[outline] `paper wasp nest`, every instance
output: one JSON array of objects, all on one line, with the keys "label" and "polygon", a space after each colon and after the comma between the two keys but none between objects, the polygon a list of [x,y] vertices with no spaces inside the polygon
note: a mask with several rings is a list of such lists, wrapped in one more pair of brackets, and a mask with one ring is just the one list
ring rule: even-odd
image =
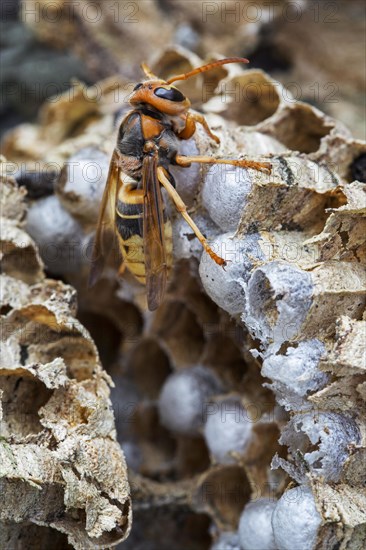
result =
[{"label": "paper wasp nest", "polygon": [[110,379],[102,369],[95,345],[86,329],[75,317],[77,301],[75,290],[67,284],[45,277],[37,246],[25,231],[23,225],[26,208],[24,188],[18,188],[14,180],[2,176],[1,183],[1,248],[2,262],[1,287],[1,313],[0,418],[1,422],[0,461],[1,508],[0,517],[0,547],[5,548],[45,547],[66,548],[70,544],[75,548],[103,548],[124,539],[130,530],[131,510],[125,460],[116,441],[113,413],[109,397]]},{"label": "paper wasp nest", "polygon": [[[14,419],[5,436],[6,480],[13,487],[15,477],[29,479],[33,505],[16,508],[8,491],[3,509],[12,511],[3,519],[53,526],[67,532],[74,547],[98,533],[109,547],[117,524],[127,532],[127,492],[122,461],[112,437],[114,423],[108,408],[107,379],[98,366],[94,344],[70,311],[78,302],[78,317],[94,338],[104,365],[115,384],[112,394],[118,438],[128,462],[135,526],[121,548],[158,550],[246,548],[359,549],[366,545],[366,499],[364,486],[366,381],[364,347],[366,198],[364,164],[366,144],[353,138],[344,126],[307,104],[284,98],[281,86],[261,71],[227,68],[215,75],[217,87],[202,107],[212,128],[222,138],[219,149],[199,130],[181,152],[233,158],[243,155],[272,162],[272,175],[225,167],[175,169],[178,191],[188,205],[197,224],[229,264],[225,271],[208,258],[186,224],[168,204],[173,226],[175,264],[166,298],[156,313],[147,313],[143,289],[126,272],[120,282],[110,267],[94,289],[87,290],[90,247],[100,199],[120,117],[125,113],[126,81],[122,77],[101,81],[95,98],[82,84],[44,108],[38,125],[21,125],[8,135],[3,146],[7,158],[23,167],[7,164],[7,171],[29,187],[26,228],[37,244],[48,274],[72,284],[77,290],[50,278],[44,281],[37,248],[13,219],[21,217],[10,194],[6,227],[5,312],[15,326],[32,325],[23,343],[17,331],[7,334],[6,368],[15,372],[5,387],[7,402],[15,395],[22,410],[26,410],[32,394],[29,425]],[[156,58],[153,70],[166,77],[183,63],[188,70],[199,63],[182,49]],[[97,482],[82,477],[82,467],[88,467],[93,444],[101,456],[117,457],[104,465],[109,468]],[[71,515],[59,518],[55,506],[63,490]],[[82,501],[84,490],[99,496],[98,505],[91,510]],[[26,392],[15,386],[20,371],[35,386]],[[32,451],[32,476],[21,461],[25,446]],[[204,82],[199,78],[184,88],[188,96],[196,94]],[[48,483],[50,498],[37,501],[38,487]],[[20,264],[15,251],[21,242],[27,252],[25,264]],[[39,323],[48,329],[41,343],[33,333]],[[59,340],[50,320],[67,331],[67,339]],[[77,521],[80,508],[85,510],[84,531]],[[15,459],[7,448],[22,444]],[[36,198],[29,181],[38,181]],[[64,488],[77,485],[77,495]],[[225,92],[238,89],[238,96]]]}]

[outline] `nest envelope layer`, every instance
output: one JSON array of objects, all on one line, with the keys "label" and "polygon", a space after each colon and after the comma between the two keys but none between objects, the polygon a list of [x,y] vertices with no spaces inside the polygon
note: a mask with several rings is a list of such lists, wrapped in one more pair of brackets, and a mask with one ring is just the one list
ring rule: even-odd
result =
[{"label": "nest envelope layer", "polygon": [[0,369],[1,417],[0,461],[1,509],[1,548],[44,547],[52,541],[53,548],[63,548],[66,544],[65,534],[69,543],[76,548],[97,547],[102,548],[121,540],[127,536],[131,522],[131,508],[125,460],[115,437],[114,419],[109,396],[110,379],[102,369],[95,345],[87,331],[76,318],[76,292],[71,286],[45,277],[42,263],[36,245],[21,227],[25,210],[24,189],[18,188],[15,182],[2,176],[2,227],[1,322],[1,362]]}]

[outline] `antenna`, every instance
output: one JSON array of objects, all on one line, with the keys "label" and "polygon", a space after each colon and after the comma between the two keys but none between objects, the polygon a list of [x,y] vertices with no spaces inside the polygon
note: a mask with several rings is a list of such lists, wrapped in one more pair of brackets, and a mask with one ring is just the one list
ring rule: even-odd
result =
[{"label": "antenna", "polygon": [[181,74],[170,78],[166,81],[168,85],[179,80],[185,80],[199,73],[202,73],[210,70],[218,66],[231,63],[249,63],[249,59],[237,57],[233,57],[231,58],[227,58],[223,59],[204,65],[193,70],[187,73]]}]

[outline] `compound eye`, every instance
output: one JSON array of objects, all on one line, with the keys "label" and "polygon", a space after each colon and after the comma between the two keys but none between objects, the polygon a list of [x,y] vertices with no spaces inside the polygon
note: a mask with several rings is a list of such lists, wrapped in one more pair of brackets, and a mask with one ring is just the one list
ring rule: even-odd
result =
[{"label": "compound eye", "polygon": [[143,85],[143,83],[138,83],[138,85],[137,83],[133,89],[133,91],[135,91],[142,87]]},{"label": "compound eye", "polygon": [[154,94],[158,97],[172,101],[177,102],[181,102],[185,100],[185,96],[178,90],[175,88],[167,88],[159,87],[154,90]]}]

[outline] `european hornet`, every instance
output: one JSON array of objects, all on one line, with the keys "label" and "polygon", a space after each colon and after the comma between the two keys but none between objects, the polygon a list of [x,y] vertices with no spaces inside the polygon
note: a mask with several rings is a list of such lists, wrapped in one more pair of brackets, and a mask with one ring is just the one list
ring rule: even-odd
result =
[{"label": "european hornet", "polygon": [[[135,85],[129,101],[133,108],[125,117],[120,126],[116,146],[112,155],[108,176],[102,200],[93,251],[89,284],[93,285],[99,276],[107,256],[103,235],[105,229],[112,228],[117,237],[124,264],[139,282],[146,285],[148,308],[154,311],[162,301],[166,286],[168,272],[172,263],[172,226],[166,215],[160,186],[165,188],[180,213],[191,228],[212,260],[224,267],[227,263],[211,249],[206,239],[190,216],[184,203],[175,189],[175,182],[169,170],[170,165],[188,167],[191,163],[224,164],[254,169],[270,173],[271,163],[243,160],[218,159],[205,156],[185,156],[179,154],[179,143],[192,137],[196,130],[196,123],[201,124],[207,135],[219,145],[220,140],[210,129],[203,115],[190,110],[190,101],[171,83],[184,80],[218,66],[230,63],[248,63],[247,59],[234,57],[219,60],[165,80],[158,79],[143,62],[141,66],[148,79]],[[127,182],[122,180],[122,172],[134,180]]]}]

